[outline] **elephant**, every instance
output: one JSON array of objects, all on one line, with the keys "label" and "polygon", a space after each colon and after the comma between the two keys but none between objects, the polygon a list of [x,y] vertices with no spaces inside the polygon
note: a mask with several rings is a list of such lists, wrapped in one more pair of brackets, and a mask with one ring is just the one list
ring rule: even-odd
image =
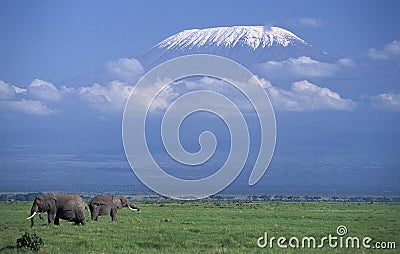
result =
[{"label": "elephant", "polygon": [[91,212],[91,219],[95,221],[97,221],[99,215],[105,215],[110,214],[112,220],[114,223],[117,219],[117,210],[123,207],[128,207],[130,210],[135,211],[139,211],[139,208],[131,204],[125,196],[105,196],[97,195],[91,199],[89,204],[89,208]]},{"label": "elephant", "polygon": [[75,225],[80,225],[78,224],[86,225],[85,210],[88,207],[85,201],[79,196],[75,194],[47,194],[49,195],[37,196],[34,201],[31,210],[31,215],[26,219],[31,219],[31,227],[35,226],[34,225],[34,216],[38,213],[43,213],[47,212],[48,216],[48,224],[52,224],[59,225],[59,219],[63,219],[68,221],[75,222]]}]

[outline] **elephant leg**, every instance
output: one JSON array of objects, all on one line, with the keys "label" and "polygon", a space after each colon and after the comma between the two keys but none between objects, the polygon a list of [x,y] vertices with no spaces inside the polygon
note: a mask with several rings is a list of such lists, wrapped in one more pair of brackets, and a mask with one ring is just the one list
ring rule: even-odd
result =
[{"label": "elephant leg", "polygon": [[86,219],[84,215],[83,218],[80,222],[82,225],[86,225]]},{"label": "elephant leg", "polygon": [[55,224],[55,220],[59,218],[56,218],[56,213],[48,212],[48,224]]},{"label": "elephant leg", "polygon": [[92,208],[91,211],[91,218],[93,221],[97,221],[99,215],[100,209],[100,208],[96,206]]},{"label": "elephant leg", "polygon": [[91,206],[90,207],[90,211],[91,219],[94,220],[95,215],[95,211],[94,210],[96,209]]},{"label": "elephant leg", "polygon": [[112,208],[110,214],[113,222],[117,221],[117,209],[116,208]]},{"label": "elephant leg", "polygon": [[84,210],[83,211],[79,210],[75,212],[75,224],[77,225],[81,224],[84,225],[86,224],[86,220]]},{"label": "elephant leg", "polygon": [[80,223],[79,219],[77,217],[74,222],[76,224],[74,225],[79,225]]},{"label": "elephant leg", "polygon": [[55,225],[60,225],[59,221],[59,217],[57,216],[56,215],[54,222]]},{"label": "elephant leg", "polygon": [[98,221],[99,214],[99,210],[97,210],[94,216],[94,220],[97,221]]}]

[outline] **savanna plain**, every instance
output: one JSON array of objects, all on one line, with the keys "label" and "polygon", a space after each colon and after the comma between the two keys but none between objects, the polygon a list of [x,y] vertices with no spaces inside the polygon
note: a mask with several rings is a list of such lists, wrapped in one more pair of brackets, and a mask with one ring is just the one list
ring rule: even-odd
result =
[{"label": "savanna plain", "polygon": [[60,226],[47,225],[47,214],[42,221],[37,216],[35,226],[31,229],[30,221],[25,219],[29,214],[32,202],[0,202],[0,253],[31,253],[32,251],[15,247],[17,239],[26,232],[40,236],[44,244],[37,253],[322,253],[398,253],[398,248],[384,250],[360,248],[330,248],[327,242],[322,248],[287,248],[279,248],[275,241],[273,247],[258,248],[257,240],[267,232],[269,237],[296,237],[300,239],[311,236],[318,240],[329,235],[338,236],[336,230],[338,226],[343,225],[348,229],[346,236],[357,237],[372,237],[371,245],[378,241],[400,243],[400,204],[366,203],[268,202],[142,202],[133,203],[141,208],[140,212],[133,212],[125,208],[118,211],[118,222],[111,222],[110,216],[102,216],[95,222],[90,220],[89,211],[86,212],[87,222],[86,226],[76,226],[69,222],[60,219]]}]

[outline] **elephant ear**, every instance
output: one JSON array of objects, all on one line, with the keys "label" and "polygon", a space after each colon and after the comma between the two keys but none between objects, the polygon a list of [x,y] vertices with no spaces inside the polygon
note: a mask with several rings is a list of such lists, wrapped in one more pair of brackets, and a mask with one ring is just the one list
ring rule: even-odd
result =
[{"label": "elephant ear", "polygon": [[124,196],[120,196],[119,199],[121,203],[121,207],[126,207],[128,205],[128,201],[126,197]]},{"label": "elephant ear", "polygon": [[43,204],[43,200],[44,201],[42,196],[37,196],[34,201],[34,204]]},{"label": "elephant ear", "polygon": [[114,206],[118,209],[122,208],[122,203],[120,197],[116,196],[113,196],[112,199]]},{"label": "elephant ear", "polygon": [[43,212],[46,212],[51,210],[55,205],[56,201],[55,197],[50,196],[50,197],[45,198],[43,206]]}]

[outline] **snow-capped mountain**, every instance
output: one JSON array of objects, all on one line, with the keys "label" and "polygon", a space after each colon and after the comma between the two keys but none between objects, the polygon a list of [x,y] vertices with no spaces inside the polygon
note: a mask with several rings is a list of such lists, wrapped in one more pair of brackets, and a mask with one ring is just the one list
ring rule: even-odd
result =
[{"label": "snow-capped mountain", "polygon": [[292,33],[281,28],[275,27],[266,28],[262,26],[235,26],[233,27],[224,27],[204,29],[196,29],[186,30],[168,38],[156,45],[155,47],[171,49],[173,48],[178,49],[190,49],[203,47],[218,46],[232,48],[237,45],[243,47],[248,47],[253,49],[269,47],[275,44],[286,47],[290,45],[303,44],[306,42],[304,41]]},{"label": "snow-capped mountain", "polygon": [[178,56],[193,54],[213,54],[223,56],[235,60],[244,65],[250,67],[255,64],[262,63],[268,61],[281,61],[290,58],[295,58],[303,56],[307,56],[320,61],[332,61],[333,59],[326,54],[314,48],[308,43],[291,32],[279,27],[251,26],[235,26],[231,27],[223,27],[185,30],[169,37],[159,43],[149,50],[136,57],[143,65],[146,70],[160,63]]},{"label": "snow-capped mountain", "polygon": [[283,61],[305,57],[308,61],[333,62],[338,60],[313,47],[312,45],[290,31],[277,27],[251,26],[234,26],[232,27],[221,27],[201,29],[195,29],[185,30],[169,37],[162,41],[143,53],[132,58],[121,59],[117,61],[109,63],[104,68],[83,76],[69,80],[63,83],[72,86],[84,86],[95,83],[105,84],[114,80],[120,80],[134,84],[142,74],[159,64],[176,57],[193,54],[210,54],[222,56],[232,59],[240,63],[256,73],[259,65],[269,61]]}]

